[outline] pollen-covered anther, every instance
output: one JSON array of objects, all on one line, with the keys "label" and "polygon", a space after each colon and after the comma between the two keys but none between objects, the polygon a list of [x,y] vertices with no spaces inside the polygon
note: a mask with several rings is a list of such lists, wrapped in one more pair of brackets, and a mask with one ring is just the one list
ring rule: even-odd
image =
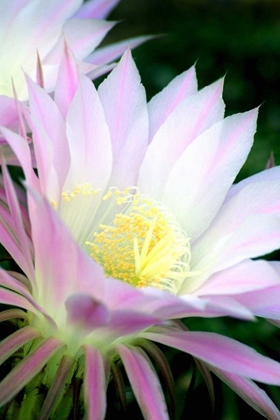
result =
[{"label": "pollen-covered anther", "polygon": [[69,192],[70,191],[63,191],[61,194],[62,199],[67,202],[71,202],[70,201],[78,196],[95,196],[102,190],[98,189],[92,189],[89,183],[86,183],[82,184],[78,184],[75,188],[75,189]]},{"label": "pollen-covered anther", "polygon": [[[177,293],[183,281],[190,275],[190,249],[189,240],[176,221],[170,211],[154,201],[144,196],[141,196],[135,188],[131,187],[123,191],[112,189],[103,196],[103,200],[108,201],[108,208],[110,208],[110,219],[103,220],[93,234],[94,240],[86,243],[91,247],[90,253],[93,259],[103,267],[107,276],[119,279],[137,287],[154,287],[168,291],[172,293]],[[114,209],[114,213],[112,217],[112,209]]]},{"label": "pollen-covered anther", "polygon": [[50,202],[52,207],[55,209],[57,208],[57,202],[55,200],[51,199]]}]

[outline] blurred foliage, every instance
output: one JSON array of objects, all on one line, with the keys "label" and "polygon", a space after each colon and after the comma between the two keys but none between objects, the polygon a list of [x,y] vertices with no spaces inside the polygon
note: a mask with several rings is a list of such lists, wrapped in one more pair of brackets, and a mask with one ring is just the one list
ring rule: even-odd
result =
[{"label": "blurred foliage", "polygon": [[[167,85],[169,81],[195,63],[197,69],[199,89],[226,75],[224,92],[223,96],[226,104],[226,115],[245,111],[261,105],[255,143],[248,160],[237,179],[243,178],[263,170],[273,150],[276,162],[280,165],[280,90],[279,86],[280,64],[280,2],[267,0],[259,1],[221,0],[122,0],[110,16],[111,20],[121,21],[106,39],[105,43],[141,34],[155,34],[162,35],[132,51],[149,99]],[[165,349],[174,375],[176,387],[177,413],[176,418],[226,420],[249,419],[254,420],[263,418],[219,381],[214,378],[216,395],[216,408],[212,417],[210,402],[205,384],[198,373],[197,378],[197,385],[191,395],[186,395],[191,379],[192,364],[189,356],[171,349]],[[280,361],[279,345],[280,331],[262,319],[254,323],[228,319],[187,319],[186,324],[191,330],[210,331],[230,336]],[[261,385],[269,394],[280,408],[280,388]],[[142,417],[136,409],[131,411],[135,420]],[[279,253],[273,253],[273,259],[279,258]]]}]

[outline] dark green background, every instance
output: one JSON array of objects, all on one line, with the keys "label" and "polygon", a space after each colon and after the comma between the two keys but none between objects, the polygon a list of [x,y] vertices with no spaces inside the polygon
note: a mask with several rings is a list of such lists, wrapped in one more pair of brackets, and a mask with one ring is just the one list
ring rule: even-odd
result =
[{"label": "dark green background", "polygon": [[[201,88],[226,75],[224,94],[226,106],[226,115],[248,110],[261,105],[258,128],[252,153],[237,179],[248,176],[264,168],[271,152],[274,152],[276,163],[280,164],[280,90],[279,85],[280,63],[280,2],[265,0],[261,1],[207,0],[123,0],[111,14],[110,19],[121,21],[105,40],[107,42],[143,34],[165,34],[132,51],[149,99],[162,89],[169,81],[196,62],[199,87]],[[218,380],[215,380],[216,398],[216,408],[212,418],[207,390],[199,375],[193,392],[186,396],[191,376],[191,358],[181,353],[166,349],[176,381],[177,419],[218,419],[227,420],[263,418],[248,406]],[[185,321],[190,329],[213,331],[233,337],[279,360],[280,340],[279,330],[262,320],[255,323],[243,322],[231,319],[211,320],[201,320],[195,319]],[[276,387],[265,387],[280,408],[280,390]],[[132,407],[128,418],[141,418],[135,407]],[[114,419],[114,410],[109,417]],[[278,258],[277,254],[271,257]]]}]

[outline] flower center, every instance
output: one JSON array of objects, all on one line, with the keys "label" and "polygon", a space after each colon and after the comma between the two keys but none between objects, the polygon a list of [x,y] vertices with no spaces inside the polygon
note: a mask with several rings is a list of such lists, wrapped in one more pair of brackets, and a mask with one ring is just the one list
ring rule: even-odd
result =
[{"label": "flower center", "polygon": [[106,209],[103,209],[103,214],[93,235],[94,240],[85,242],[90,248],[90,256],[102,266],[107,276],[116,278],[126,282],[136,287],[155,287],[176,294],[180,288],[182,283],[189,275],[190,249],[189,240],[178,224],[169,210],[152,200],[137,193],[136,189],[130,187],[123,191],[112,188],[103,198],[103,206],[106,202]]}]

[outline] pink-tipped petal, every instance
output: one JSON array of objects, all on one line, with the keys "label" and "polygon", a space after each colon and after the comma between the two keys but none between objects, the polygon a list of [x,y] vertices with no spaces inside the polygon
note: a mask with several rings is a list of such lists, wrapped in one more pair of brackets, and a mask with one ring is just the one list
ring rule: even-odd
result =
[{"label": "pink-tipped petal", "polygon": [[253,320],[255,319],[252,311],[245,306],[241,304],[234,298],[222,295],[210,295],[208,296],[204,296],[204,298],[207,302],[207,311],[205,311],[205,316],[229,316],[241,319],[249,320]]},{"label": "pink-tipped petal", "polygon": [[130,185],[135,185],[139,166],[143,158],[148,142],[148,118],[145,92],[143,87],[140,82],[140,77],[129,51],[127,51],[123,56],[120,62],[104,82],[100,85],[98,90],[111,136],[113,155],[113,169],[111,177],[112,185],[121,188],[125,188]]},{"label": "pink-tipped petal", "polygon": [[78,11],[75,15],[75,17],[82,19],[88,18],[92,18],[101,19],[108,17],[107,16],[114,7],[118,4],[120,0],[90,0],[85,3]]},{"label": "pink-tipped petal", "polygon": [[238,114],[227,118],[221,122],[215,124],[192,142],[174,166],[169,176],[165,190],[164,201],[173,211],[181,225],[193,242],[210,224],[220,207],[236,175],[242,166],[251,148],[256,127],[257,109],[243,114]]},{"label": "pink-tipped petal", "polygon": [[275,181],[279,181],[280,177],[280,167],[276,166],[260,172],[247,178],[246,178],[238,183],[234,184],[230,189],[226,197],[226,201],[230,199],[230,198],[238,193],[243,189],[247,187],[248,185],[253,184],[257,185],[257,183],[262,182]]},{"label": "pink-tipped petal", "polygon": [[58,190],[62,188],[70,163],[69,149],[67,143],[65,123],[55,103],[45,91],[38,86],[28,77],[27,82],[29,91],[30,103],[30,123],[33,133],[33,140],[38,170],[40,178],[40,183],[45,194],[51,198],[57,200]]},{"label": "pink-tipped petal", "polygon": [[121,358],[137,401],[146,420],[169,420],[166,404],[162,390],[162,389],[155,371],[145,356],[145,353],[138,348],[128,347],[118,343],[115,347]]},{"label": "pink-tipped petal", "polygon": [[232,389],[242,398],[244,399],[246,403],[263,416],[270,420],[280,420],[280,413],[278,409],[265,392],[254,383],[250,380],[231,373],[221,371],[217,369],[211,369],[216,375]]},{"label": "pink-tipped petal", "polygon": [[108,45],[104,47],[99,48],[90,55],[86,60],[89,63],[95,64],[100,66],[105,64],[109,63],[118,58],[128,49],[132,49],[136,47],[149,40],[155,38],[151,34],[146,36],[141,36],[133,38],[128,39]]},{"label": "pink-tipped petal", "polygon": [[105,373],[104,362],[101,352],[98,350],[93,348],[89,345],[84,345],[84,350],[86,359],[85,364],[84,392],[85,404],[87,409],[86,420],[103,420],[105,416],[106,408],[106,377]]},{"label": "pink-tipped petal", "polygon": [[[163,195],[168,178],[172,169],[187,148],[196,138],[199,135],[209,128],[215,123],[222,120],[224,112],[224,105],[221,95],[223,87],[223,79],[198,92],[197,94],[189,96],[179,102],[179,98],[170,98],[171,105],[166,104],[167,100],[166,95],[156,101],[155,108],[156,115],[160,114],[158,109],[159,103],[166,112],[161,119],[153,123],[160,126],[148,148],[141,166],[139,176],[138,185],[141,192],[149,195],[156,199],[161,200]],[[182,179],[179,180],[181,189]]]},{"label": "pink-tipped petal", "polygon": [[[94,19],[71,19],[66,22],[63,28],[63,33],[66,40],[78,60],[82,60],[90,54],[100,43],[106,35],[113,27],[115,24],[115,22],[111,22]],[[48,58],[53,61],[61,54],[62,45],[60,45],[52,53]]]},{"label": "pink-tipped petal", "polygon": [[79,71],[77,62],[74,57],[67,43],[65,41],[63,53],[59,68],[55,91],[54,95],[54,99],[63,118],[65,119],[68,111],[69,106],[77,90],[79,81]]},{"label": "pink-tipped petal", "polygon": [[[280,277],[268,262],[261,260],[256,261],[246,260],[232,267],[214,274],[205,282],[202,285],[199,289],[195,291],[195,294],[200,296],[211,295],[231,295],[245,293],[248,291],[252,291],[269,287],[276,285],[280,285]],[[188,286],[186,283],[184,291],[184,285],[183,287],[182,294],[187,291]]]},{"label": "pink-tipped petal", "polygon": [[87,77],[80,75],[79,87],[70,105],[66,120],[68,141],[69,145],[71,160],[70,170],[64,188],[69,188],[71,192],[80,184],[89,183],[93,189],[99,188],[104,189],[108,183],[111,172],[112,158],[112,154],[110,140],[110,134],[105,119],[104,112],[97,93],[92,83]]},{"label": "pink-tipped petal", "polygon": [[159,128],[165,121],[168,117],[182,101],[187,97],[194,95],[197,91],[197,82],[195,68],[194,66],[188,70],[183,73],[172,80],[167,87],[164,88],[161,92],[154,96],[148,104],[149,120],[150,128],[149,133],[150,141],[152,140],[155,134]]},{"label": "pink-tipped petal", "polygon": [[198,270],[206,266],[212,266],[214,270],[221,270],[239,262],[246,258],[250,258],[271,252],[279,247],[279,237],[280,233],[279,222],[280,198],[280,188],[279,184],[280,174],[279,168],[273,168],[268,170],[266,176],[264,173],[254,176],[252,180],[242,184],[237,188],[233,188],[229,191],[233,190],[217,214],[211,225],[193,246],[192,251],[192,260],[194,269]]},{"label": "pink-tipped petal", "polygon": [[270,305],[257,309],[254,310],[254,314],[259,317],[265,318],[271,321],[276,321],[276,322],[280,320],[280,306],[278,303],[275,305]]},{"label": "pink-tipped petal", "polygon": [[[27,99],[27,92],[24,83],[23,68],[35,81],[36,75],[36,71],[37,51],[42,61],[44,71],[44,65],[48,55],[62,36],[62,28],[64,24],[79,7],[83,1],[71,0],[58,2],[55,0],[41,0],[26,2],[13,9],[11,14],[6,13],[7,1],[3,7],[3,13],[1,13],[0,37],[1,41],[1,51],[0,53],[2,66],[1,70],[2,76],[1,91],[12,97],[12,92],[11,77],[13,79],[19,99]],[[50,87],[54,81],[50,81],[47,77],[46,86]]]},{"label": "pink-tipped petal", "polygon": [[116,63],[110,63],[112,64],[98,66],[88,72],[83,72],[92,80],[93,80],[109,72],[116,67]]},{"label": "pink-tipped petal", "polygon": [[280,364],[269,358],[261,355],[251,348],[232,339],[213,333],[187,332],[174,332],[162,334],[147,332],[143,332],[141,337],[164,344],[177,349],[184,351],[218,369],[253,379],[261,382],[280,385]]},{"label": "pink-tipped petal", "polygon": [[280,219],[279,215],[258,214],[260,215],[253,214],[245,220],[239,228],[230,235],[226,235],[222,238],[218,238],[214,248],[207,255],[207,245],[205,244],[204,252],[205,257],[196,263],[198,255],[197,247],[193,246],[194,266],[194,270],[203,270],[205,266],[209,275],[215,272],[225,269],[250,258],[254,258],[272,252],[280,247]]},{"label": "pink-tipped petal", "polygon": [[235,296],[235,299],[243,305],[245,305],[257,316],[268,318],[275,320],[275,321],[280,320],[280,307],[279,303],[280,299],[280,285],[266,288],[262,290],[256,291],[249,291],[240,295]]}]

